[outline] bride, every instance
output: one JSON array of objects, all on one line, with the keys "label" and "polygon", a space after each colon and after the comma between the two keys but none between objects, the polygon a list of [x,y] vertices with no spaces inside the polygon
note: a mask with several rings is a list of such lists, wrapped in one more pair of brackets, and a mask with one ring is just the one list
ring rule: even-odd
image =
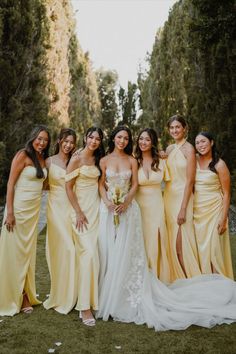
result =
[{"label": "bride", "polygon": [[153,275],[148,269],[142,232],[140,211],[134,198],[137,187],[137,162],[132,156],[132,138],[130,130],[125,126],[118,126],[111,134],[108,145],[109,154],[100,161],[102,173],[99,184],[102,201],[100,211],[100,231],[99,242],[100,264],[99,295],[99,309],[97,313],[97,317],[107,321],[110,315],[115,320],[125,322],[133,322],[137,324],[146,324],[156,330],[182,330],[193,324],[209,328],[217,324],[236,322],[236,287],[234,281],[219,275],[203,275],[188,279],[178,280],[170,286],[166,286]]}]

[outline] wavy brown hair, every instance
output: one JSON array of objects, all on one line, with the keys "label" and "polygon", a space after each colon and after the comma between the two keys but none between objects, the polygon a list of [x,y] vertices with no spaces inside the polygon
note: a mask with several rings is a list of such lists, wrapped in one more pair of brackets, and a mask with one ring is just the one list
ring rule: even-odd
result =
[{"label": "wavy brown hair", "polygon": [[[209,170],[217,174],[217,172],[215,166],[218,162],[220,158],[219,154],[216,148],[214,139],[212,134],[211,133],[206,131],[207,132],[201,131],[203,132],[199,132],[196,137],[200,135],[204,136],[206,138],[211,142],[209,143],[213,142],[213,144],[211,150],[212,155],[212,159],[208,166]],[[197,153],[200,155],[202,155],[199,152]]]},{"label": "wavy brown hair", "polygon": [[43,125],[39,125],[34,128],[31,133],[28,141],[26,142],[24,150],[29,158],[31,159],[36,169],[36,177],[40,179],[41,178],[45,178],[43,170],[37,157],[36,151],[34,149],[33,144],[34,140],[38,137],[39,133],[43,131],[47,133],[48,137],[48,143],[46,147],[43,151],[42,154],[44,161],[49,155],[49,151],[51,139],[49,131],[47,127]]},{"label": "wavy brown hair", "polygon": [[[54,154],[58,154],[60,149],[60,144],[69,136],[73,136],[74,140],[74,144],[76,144],[76,133],[73,129],[69,128],[62,128],[58,136],[57,141],[55,147]],[[69,162],[72,155],[74,151],[73,149],[69,154],[69,157],[67,162],[66,164],[67,166]]]},{"label": "wavy brown hair", "polygon": [[139,146],[139,140],[142,133],[146,132],[150,138],[152,143],[151,150],[152,161],[151,168],[153,171],[157,171],[159,168],[159,163],[158,144],[158,138],[157,134],[155,130],[151,128],[144,128],[139,134],[136,141],[135,156],[136,159],[139,167],[143,165],[143,159],[142,152]]}]

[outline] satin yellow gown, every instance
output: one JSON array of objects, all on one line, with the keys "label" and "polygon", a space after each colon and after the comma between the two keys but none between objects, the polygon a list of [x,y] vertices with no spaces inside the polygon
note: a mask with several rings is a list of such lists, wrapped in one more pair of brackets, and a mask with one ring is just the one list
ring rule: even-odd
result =
[{"label": "satin yellow gown", "polygon": [[47,233],[46,252],[51,281],[51,286],[49,298],[43,304],[46,309],[53,308],[60,313],[66,314],[72,310],[75,305],[76,299],[76,292],[77,288],[75,282],[76,278],[75,271],[75,247],[73,239],[72,225],[70,216],[71,214],[71,206],[65,190],[65,180],[66,170],[59,166],[53,163],[52,158],[51,161],[48,178],[49,182],[49,188],[47,210]]},{"label": "satin yellow gown", "polygon": [[[5,211],[0,240],[0,316],[12,316],[20,311],[23,299],[23,290],[27,293],[31,305],[35,305],[40,304],[36,297],[35,274],[36,251],[37,235],[37,226],[39,217],[43,180],[36,177],[36,169],[32,166],[27,166],[22,171],[16,183],[15,187],[14,200],[13,204],[16,223],[13,232],[8,232],[4,223],[6,216],[6,208]],[[44,171],[45,177],[47,172],[45,168]]]},{"label": "satin yellow gown", "polygon": [[230,278],[233,279],[233,273],[228,228],[223,235],[218,235],[217,226],[221,216],[222,210],[222,198],[223,198],[220,181],[218,175],[210,170],[201,170],[198,165],[196,174],[194,198],[194,224],[198,249],[200,264],[203,275],[212,273],[212,265],[218,273]]},{"label": "satin yellow gown", "polygon": [[143,233],[148,264],[149,267],[160,280],[165,283],[170,283],[170,274],[168,254],[169,247],[168,244],[168,239],[165,220],[163,196],[162,195],[161,184],[163,180],[169,180],[169,176],[164,161],[160,159],[159,165],[159,169],[156,171],[151,170],[149,177],[148,179],[142,167],[139,168],[138,173],[138,189],[136,195],[136,201],[138,202],[141,212]]},{"label": "satin yellow gown", "polygon": [[[170,175],[170,181],[166,183],[164,194],[164,199],[166,218],[170,249],[171,267],[171,280],[173,281],[180,278],[186,278],[178,258],[176,248],[177,235],[179,230],[179,226],[177,223],[177,219],[180,209],[183,197],[186,180],[186,159],[181,150],[180,151],[180,146],[175,145],[174,149],[170,153],[167,160],[167,165]],[[197,248],[193,224],[193,194],[190,198],[186,212],[186,222],[181,225],[183,261],[187,278],[193,277],[201,274],[198,258]]]},{"label": "satin yellow gown", "polygon": [[98,179],[100,172],[96,166],[83,165],[83,166],[66,175],[66,182],[76,177],[75,187],[75,191],[79,204],[87,219],[88,220],[87,229],[84,228],[83,232],[78,230],[76,227],[76,215],[74,209],[71,214],[74,238],[75,242],[78,274],[78,285],[76,310],[86,310],[91,308],[94,310],[98,310],[98,279],[99,269],[98,246],[99,218],[99,212],[100,200],[98,192]]}]

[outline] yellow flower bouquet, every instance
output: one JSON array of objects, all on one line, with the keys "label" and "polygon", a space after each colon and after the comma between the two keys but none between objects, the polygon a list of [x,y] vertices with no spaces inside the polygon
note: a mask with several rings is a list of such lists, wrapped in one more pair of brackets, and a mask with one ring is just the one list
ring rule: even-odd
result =
[{"label": "yellow flower bouquet", "polygon": [[[112,194],[112,200],[115,205],[119,205],[124,202],[124,196],[125,196],[123,192],[119,186],[115,186],[114,190]],[[118,213],[114,211],[114,219],[113,219],[115,227],[117,227],[118,226],[120,222],[119,218],[119,214]]]}]

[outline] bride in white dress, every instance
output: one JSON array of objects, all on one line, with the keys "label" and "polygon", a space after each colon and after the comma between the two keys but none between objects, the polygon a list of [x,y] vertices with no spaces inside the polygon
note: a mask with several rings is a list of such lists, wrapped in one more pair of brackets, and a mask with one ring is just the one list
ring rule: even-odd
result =
[{"label": "bride in white dress", "polygon": [[210,328],[217,324],[236,322],[236,285],[232,280],[216,274],[199,276],[191,279],[178,280],[170,286],[166,286],[153,275],[148,269],[142,232],[140,211],[134,197],[137,186],[137,162],[132,156],[132,138],[130,130],[126,127],[118,126],[113,132],[109,140],[109,154],[101,160],[102,174],[99,187],[102,199],[100,211],[100,229],[99,242],[100,264],[99,295],[99,309],[97,317],[107,321],[110,315],[114,320],[125,322],[133,322],[137,324],[146,324],[158,331],[165,330],[184,330],[192,324]]}]

